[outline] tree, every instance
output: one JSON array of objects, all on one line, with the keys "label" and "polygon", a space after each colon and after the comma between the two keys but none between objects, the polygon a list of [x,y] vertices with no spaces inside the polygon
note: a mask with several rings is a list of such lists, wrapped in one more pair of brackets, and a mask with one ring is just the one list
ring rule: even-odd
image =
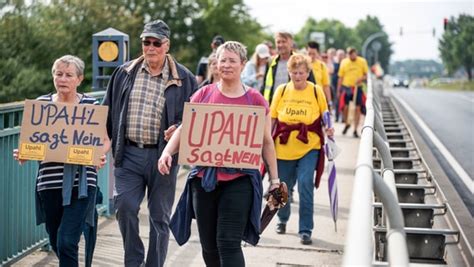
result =
[{"label": "tree", "polygon": [[359,46],[360,42],[359,38],[357,37],[352,29],[347,27],[341,22],[337,20],[332,20],[324,19],[319,22],[312,18],[308,18],[301,30],[295,35],[295,41],[299,47],[304,47],[309,40],[312,32],[323,32],[325,35],[325,43],[321,45],[325,48],[333,47],[342,49],[346,50],[345,49],[350,46],[356,47]]},{"label": "tree", "polygon": [[142,19],[138,19],[121,6],[122,2],[118,0],[104,1],[90,1],[70,0],[68,1],[52,1],[48,6],[39,1],[33,1],[28,5],[19,5],[12,8],[0,17],[0,63],[0,71],[2,79],[0,86],[0,102],[5,102],[36,97],[54,90],[51,75],[51,67],[54,59],[66,54],[76,55],[85,61],[86,65],[84,82],[79,91],[90,91],[92,67],[91,60],[92,56],[91,45],[92,34],[113,25],[119,25],[118,29],[136,28],[134,24],[142,24]]},{"label": "tree", "polygon": [[[387,70],[390,62],[390,57],[393,52],[391,48],[392,44],[388,41],[388,36],[387,34],[383,37],[378,38],[370,43],[368,47],[368,55],[366,55],[369,65],[373,65],[377,61],[379,62],[383,69]],[[368,15],[364,20],[359,20],[355,28],[355,32],[358,37],[361,41],[360,49],[366,39],[372,34],[380,32],[384,32],[383,26],[380,22],[377,17]],[[372,49],[371,44],[378,41],[381,45],[380,50],[377,52]],[[358,50],[362,53],[363,51]]]},{"label": "tree", "polygon": [[[359,50],[360,54],[362,53],[361,49],[364,41],[372,34],[384,31],[383,27],[377,17],[368,16],[363,20],[359,20],[358,23],[354,29],[345,26],[342,22],[335,20],[324,19],[318,22],[313,18],[308,18],[301,30],[295,35],[295,42],[301,47],[305,46],[309,40],[312,32],[323,32],[325,35],[325,42],[322,44],[325,49],[332,47],[339,48],[344,50],[348,47],[354,47]],[[371,49],[369,44],[369,54],[367,58],[369,64],[371,65],[375,63],[375,57],[380,63],[383,69],[387,69],[392,52],[391,45],[387,37],[378,38],[377,41],[381,43],[381,48],[376,55]]]},{"label": "tree", "polygon": [[439,43],[439,50],[444,64],[450,74],[454,73],[458,68],[463,67],[467,73],[469,81],[472,81],[472,69],[474,66],[474,43],[473,39],[474,33],[474,16],[463,14],[457,18],[451,17],[448,22],[447,28],[444,33]]},{"label": "tree", "polygon": [[141,46],[139,36],[145,23],[157,19],[163,19],[171,28],[171,54],[193,71],[200,57],[210,53],[210,42],[215,33],[219,33],[229,40],[237,40],[249,46],[249,52],[266,37],[260,24],[252,17],[242,0],[229,0],[225,1],[211,0],[106,0],[13,0],[6,4],[0,4],[0,103],[31,98],[53,91],[51,68],[54,59],[66,54],[73,54],[84,60],[86,65],[85,78],[79,90],[90,91],[92,80],[92,35],[109,27],[113,27],[129,35],[130,39],[130,54],[133,59],[141,54]]},{"label": "tree", "polygon": [[263,27],[253,18],[249,14],[248,7],[244,4],[242,0],[229,0],[225,1],[211,0],[202,0],[197,2],[199,6],[199,10],[202,12],[198,18],[196,18],[192,25],[192,30],[195,35],[195,42],[192,43],[197,49],[197,53],[193,63],[196,64],[201,56],[210,54],[210,44],[213,37],[217,34],[222,35],[225,40],[233,40],[238,41],[244,44],[248,47],[249,57],[257,44],[268,38],[263,31]]}]

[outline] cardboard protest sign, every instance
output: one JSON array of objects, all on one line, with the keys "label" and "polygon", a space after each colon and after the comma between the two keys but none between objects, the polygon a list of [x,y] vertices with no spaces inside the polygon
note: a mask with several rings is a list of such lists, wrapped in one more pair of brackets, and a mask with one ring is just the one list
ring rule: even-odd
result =
[{"label": "cardboard protest sign", "polygon": [[258,169],[262,161],[261,155],[263,146],[263,140],[265,124],[265,108],[256,106],[185,103],[184,110],[179,152],[179,163],[189,165],[244,168]]},{"label": "cardboard protest sign", "polygon": [[108,107],[104,106],[90,105],[70,104],[30,100],[26,100],[25,103],[20,135],[19,150],[19,159],[38,160],[49,162],[59,162],[83,165],[99,165],[104,144],[102,139],[106,133],[105,126]]}]

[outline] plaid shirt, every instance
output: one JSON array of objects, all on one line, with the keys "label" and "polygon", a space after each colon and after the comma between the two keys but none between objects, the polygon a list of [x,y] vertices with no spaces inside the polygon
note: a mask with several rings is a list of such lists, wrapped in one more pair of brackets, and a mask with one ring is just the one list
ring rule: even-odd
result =
[{"label": "plaid shirt", "polygon": [[169,67],[168,62],[166,59],[161,74],[154,76],[151,75],[147,63],[144,61],[139,71],[138,72],[133,85],[129,100],[126,133],[126,138],[134,142],[144,144],[157,144],[158,142],[162,111],[165,103],[164,93],[169,76]]}]

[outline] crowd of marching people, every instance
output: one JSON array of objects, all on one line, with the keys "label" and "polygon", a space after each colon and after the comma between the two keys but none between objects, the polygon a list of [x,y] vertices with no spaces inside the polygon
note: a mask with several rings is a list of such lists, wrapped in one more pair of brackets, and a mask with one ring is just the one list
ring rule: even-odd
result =
[{"label": "crowd of marching people", "polygon": [[[325,52],[320,49],[320,44],[315,41],[308,41],[305,47],[297,48],[291,32],[276,32],[274,41],[264,41],[256,46],[253,53],[246,63],[241,75],[241,79],[244,84],[260,91],[265,98],[270,104],[277,87],[290,81],[290,76],[286,65],[293,54],[305,55],[310,61],[311,69],[307,80],[322,88],[329,109],[335,122],[339,122],[347,124],[342,133],[345,135],[352,124],[354,129],[353,136],[357,138],[359,134],[357,130],[360,120],[360,115],[365,113],[364,107],[365,101],[364,83],[367,78],[368,68],[367,60],[358,55],[358,51],[352,47],[342,49],[328,48]],[[196,79],[201,82],[203,77],[207,77],[199,86],[200,88],[205,85],[218,82],[218,75],[215,49],[226,41],[222,36],[216,35],[211,42],[212,53],[207,57],[201,57],[196,72]],[[349,113],[349,102],[354,102],[356,108]],[[276,49],[272,48],[275,43]]]},{"label": "crowd of marching people", "polygon": [[[312,244],[314,195],[323,172],[325,156],[324,149],[325,139],[335,136],[331,120],[345,124],[342,134],[346,134],[352,124],[354,138],[359,136],[357,127],[364,110],[364,85],[368,70],[367,63],[354,48],[321,50],[321,44],[311,40],[301,50],[296,47],[291,33],[282,31],[274,34],[274,42],[264,41],[256,46],[252,55],[248,59],[246,46],[236,41],[226,41],[219,35],[214,37],[211,43],[212,53],[201,58],[195,75],[168,53],[171,46],[171,30],[163,20],[146,23],[141,35],[142,55],[117,68],[110,79],[103,105],[108,106],[105,145],[100,167],[106,163],[106,154],[111,147],[113,157],[115,182],[114,198],[118,224],[123,240],[125,266],[164,266],[171,231],[180,245],[189,240],[191,219],[196,218],[203,258],[207,266],[246,266],[241,247],[242,240],[256,246],[261,233],[260,220],[263,194],[261,170],[231,168],[224,166],[215,167],[195,166],[189,171],[186,187],[175,211],[172,210],[178,173],[177,154],[179,150],[184,102],[259,106],[265,109],[265,121],[262,156],[270,185],[266,192],[289,193],[287,206],[278,206],[276,233],[284,235],[291,213],[291,202],[295,188],[299,195],[299,218],[298,235],[302,244]],[[54,163],[40,164],[37,180],[37,190],[40,201],[39,214],[45,214],[44,222],[54,251],[60,260],[60,266],[78,266],[78,243],[81,235],[90,223],[91,204],[96,202],[96,168],[92,166],[84,167],[84,183],[81,188],[78,181],[81,171],[74,165]],[[52,71],[56,91],[37,100],[78,104],[97,104],[97,100],[76,92],[83,77],[84,62],[76,57],[66,55],[54,63]],[[139,233],[138,213],[146,192],[148,202],[150,229],[147,255]],[[16,149],[12,155],[21,162]],[[69,186],[65,192],[66,180]]]}]

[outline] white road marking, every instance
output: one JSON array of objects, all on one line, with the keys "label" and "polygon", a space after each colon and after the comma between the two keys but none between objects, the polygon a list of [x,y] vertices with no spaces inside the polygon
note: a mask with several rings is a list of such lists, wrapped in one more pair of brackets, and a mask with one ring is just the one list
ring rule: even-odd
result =
[{"label": "white road marking", "polygon": [[460,178],[461,180],[472,194],[474,193],[473,183],[472,179],[448,150],[436,136],[426,124],[408,104],[398,96],[396,94],[392,94],[404,107],[412,116],[413,118],[425,133],[431,141],[438,149],[448,162],[456,173]]},{"label": "white road marking", "polygon": [[455,96],[461,99],[468,101],[472,103],[474,103],[474,98],[469,97],[465,95],[458,95],[458,94]]}]

